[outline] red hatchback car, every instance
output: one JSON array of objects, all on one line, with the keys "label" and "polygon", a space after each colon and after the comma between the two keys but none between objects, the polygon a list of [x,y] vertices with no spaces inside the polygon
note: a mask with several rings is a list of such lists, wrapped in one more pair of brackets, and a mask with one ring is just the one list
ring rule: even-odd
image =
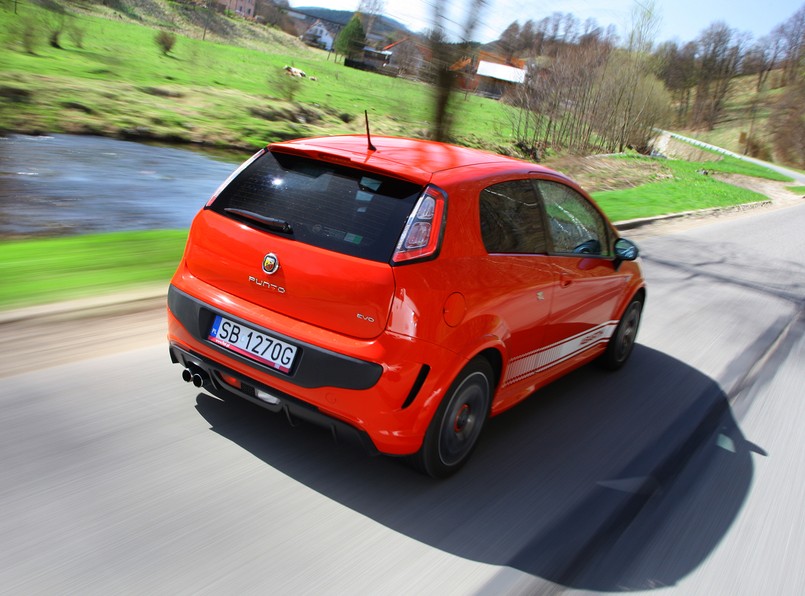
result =
[{"label": "red hatchback car", "polygon": [[594,359],[613,369],[622,366],[632,351],[646,294],[635,244],[621,238],[589,196],[565,176],[532,163],[435,142],[397,138],[342,136],[274,143],[255,155],[232,174],[194,219],[183,259],[168,289],[170,358],[184,367],[182,378],[219,396],[236,395],[288,416],[325,425],[337,436],[354,435],[369,449],[390,455],[409,456],[423,472],[440,478],[459,470],[471,453],[487,419],[517,404],[545,384]]}]

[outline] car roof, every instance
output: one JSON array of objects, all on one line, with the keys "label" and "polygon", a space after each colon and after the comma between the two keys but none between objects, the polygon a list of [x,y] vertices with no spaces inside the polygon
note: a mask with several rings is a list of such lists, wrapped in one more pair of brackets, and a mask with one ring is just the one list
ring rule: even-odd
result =
[{"label": "car roof", "polygon": [[315,158],[339,161],[348,160],[356,167],[368,167],[424,183],[428,182],[436,172],[482,165],[503,171],[542,172],[557,175],[552,170],[532,163],[483,151],[434,141],[385,136],[371,137],[375,150],[370,150],[365,134],[307,138],[271,144],[268,149],[302,154]]}]

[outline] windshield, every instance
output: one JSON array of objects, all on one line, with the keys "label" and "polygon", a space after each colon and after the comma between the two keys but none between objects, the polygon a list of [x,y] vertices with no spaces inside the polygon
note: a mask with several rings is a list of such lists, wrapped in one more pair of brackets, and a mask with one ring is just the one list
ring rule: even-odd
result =
[{"label": "windshield", "polygon": [[390,260],[407,218],[423,188],[412,183],[356,169],[293,155],[266,152],[236,177],[219,195],[209,208],[216,212],[254,227],[322,248],[375,261],[386,262]]}]

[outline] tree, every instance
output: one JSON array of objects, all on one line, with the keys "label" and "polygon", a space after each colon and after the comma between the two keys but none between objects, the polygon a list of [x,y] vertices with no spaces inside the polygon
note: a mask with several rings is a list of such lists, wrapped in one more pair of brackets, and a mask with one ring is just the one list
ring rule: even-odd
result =
[{"label": "tree", "polygon": [[335,41],[334,47],[336,51],[350,59],[352,59],[362,51],[365,44],[365,33],[361,22],[360,13],[356,12],[344,28],[339,34]]},{"label": "tree", "polygon": [[739,65],[743,55],[743,49],[748,40],[722,22],[716,22],[709,26],[696,41],[698,49],[696,62],[697,72],[697,85],[690,125],[712,130],[722,113],[733,80],[738,72]]},{"label": "tree", "polygon": [[654,72],[664,83],[666,87],[671,94],[677,109],[677,122],[681,124],[686,123],[691,100],[691,93],[696,84],[696,62],[697,44],[689,42],[680,48],[674,41],[664,43],[658,47],[653,56]]},{"label": "tree", "polygon": [[805,116],[802,107],[805,102],[805,81],[800,81],[795,84],[789,85],[773,110],[770,120],[775,151],[781,157],[783,161],[799,168],[805,168]]},{"label": "tree", "polygon": [[511,61],[515,54],[519,49],[519,39],[521,31],[518,21],[514,21],[506,28],[498,39],[498,43],[507,61]]},{"label": "tree", "polygon": [[383,14],[385,7],[385,0],[361,0],[358,9],[358,13],[366,15],[365,37],[368,38],[372,31],[376,19]]},{"label": "tree", "polygon": [[760,94],[771,72],[778,66],[779,60],[782,54],[782,38],[777,32],[759,39],[744,58],[742,70],[744,74],[757,74],[756,87],[756,92]]},{"label": "tree", "polygon": [[791,18],[776,29],[775,33],[781,37],[784,56],[783,85],[795,83],[799,80],[803,57],[805,54],[805,4]]}]

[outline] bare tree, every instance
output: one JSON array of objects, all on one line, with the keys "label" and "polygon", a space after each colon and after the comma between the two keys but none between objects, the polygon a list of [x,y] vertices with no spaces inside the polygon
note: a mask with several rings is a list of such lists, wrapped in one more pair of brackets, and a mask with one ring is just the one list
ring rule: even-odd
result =
[{"label": "bare tree", "polygon": [[693,42],[689,42],[680,48],[675,41],[665,43],[658,47],[654,54],[655,73],[663,82],[671,94],[676,107],[677,121],[680,125],[686,123],[691,101],[691,93],[697,82],[696,71],[696,63],[697,45]]},{"label": "bare tree", "polygon": [[805,121],[802,116],[802,107],[805,102],[805,81],[800,81],[795,84],[789,85],[775,107],[770,118],[770,123],[774,145],[777,155],[781,157],[783,161],[799,168],[805,168]]},{"label": "bare tree", "polygon": [[738,68],[743,55],[744,46],[748,40],[737,33],[722,22],[717,22],[708,27],[697,40],[698,49],[697,62],[697,87],[691,119],[692,126],[712,129],[722,114],[731,84],[738,72]]},{"label": "bare tree", "polygon": [[650,73],[650,53],[660,25],[660,18],[656,0],[648,0],[644,3],[634,5],[631,14],[631,24],[627,36],[626,53],[621,78],[623,84],[615,102],[617,109],[616,125],[619,132],[618,150],[622,151],[626,146],[632,144],[633,127],[645,108],[643,104],[644,95],[638,92],[638,85],[642,83]]},{"label": "bare tree", "polygon": [[515,54],[520,48],[520,39],[521,29],[518,22],[514,21],[506,28],[500,36],[497,42],[501,49],[507,61],[511,61]]},{"label": "bare tree", "polygon": [[382,15],[385,9],[385,0],[360,0],[358,12],[366,17],[365,30],[365,34],[367,39],[371,33],[372,29],[377,18]]},{"label": "bare tree", "polygon": [[756,87],[756,92],[760,93],[763,89],[771,72],[778,66],[782,54],[783,44],[782,36],[775,31],[770,35],[764,37],[757,41],[744,58],[743,66],[742,70],[744,74],[757,74]]},{"label": "bare tree", "polygon": [[670,107],[670,98],[662,83],[650,70],[648,56],[636,57],[630,52],[615,48],[604,40],[592,36],[584,43],[556,46],[556,55],[552,60],[532,63],[524,85],[516,87],[506,100],[514,109],[510,112],[512,127],[519,148],[526,154],[537,157],[552,148],[582,154],[600,151],[617,151],[629,146],[645,152],[654,133],[654,127],[665,123]]},{"label": "bare tree", "polygon": [[805,4],[791,18],[776,29],[775,31],[781,38],[784,56],[783,81],[783,85],[795,83],[799,80],[803,57],[805,56]]}]

